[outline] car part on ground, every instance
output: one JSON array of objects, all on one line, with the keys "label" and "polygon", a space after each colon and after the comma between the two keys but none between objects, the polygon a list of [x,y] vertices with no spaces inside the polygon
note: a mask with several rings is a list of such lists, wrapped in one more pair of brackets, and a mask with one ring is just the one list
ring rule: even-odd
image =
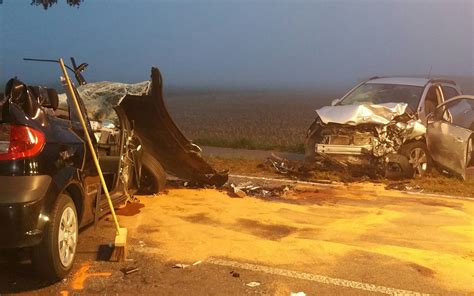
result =
[{"label": "car part on ground", "polygon": [[271,185],[256,185],[251,182],[245,182],[236,185],[232,183],[227,186],[228,192],[231,197],[235,197],[242,198],[247,196],[251,196],[265,198],[276,198],[285,197],[288,192],[293,189],[294,186],[290,185],[277,185],[279,186]]}]

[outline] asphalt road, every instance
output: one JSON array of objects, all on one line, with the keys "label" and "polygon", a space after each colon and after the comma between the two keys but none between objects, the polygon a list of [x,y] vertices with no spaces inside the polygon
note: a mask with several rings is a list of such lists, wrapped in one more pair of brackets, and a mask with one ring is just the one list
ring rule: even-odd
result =
[{"label": "asphalt road", "polygon": [[[0,294],[16,292],[31,295],[138,295],[241,295],[245,294],[288,295],[292,292],[304,292],[308,295],[374,295],[378,294],[407,295],[433,294],[440,295],[474,295],[474,200],[456,199],[407,194],[396,191],[387,191],[381,186],[370,184],[335,185],[322,185],[318,186],[298,185],[283,195],[271,198],[232,198],[227,192],[210,189],[176,188],[154,197],[139,197],[140,202],[131,204],[119,211],[121,223],[129,229],[129,261],[121,263],[103,261],[103,254],[98,252],[100,245],[114,240],[113,222],[108,218],[102,219],[96,228],[90,226],[81,233],[77,261],[71,275],[62,282],[52,284],[39,280],[31,271],[27,254],[4,254],[0,258]],[[125,275],[123,268],[138,268],[137,272]],[[190,265],[183,268],[172,268],[176,264]],[[255,288],[247,285],[252,282],[260,283]]]}]

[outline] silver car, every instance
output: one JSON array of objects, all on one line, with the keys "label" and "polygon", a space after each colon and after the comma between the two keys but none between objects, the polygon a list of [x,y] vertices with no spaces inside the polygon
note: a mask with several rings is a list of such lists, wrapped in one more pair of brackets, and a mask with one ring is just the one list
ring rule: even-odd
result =
[{"label": "silver car", "polygon": [[444,169],[452,173],[465,179],[474,172],[474,150],[473,146],[474,136],[474,96],[463,95],[452,98],[437,106],[434,112],[428,116],[426,141],[427,139],[427,146],[433,160]]},{"label": "silver car", "polygon": [[316,110],[316,118],[308,130],[305,142],[305,156],[306,164],[310,167],[325,167],[329,163],[331,167],[337,166],[346,168],[350,170],[366,172],[391,178],[403,178],[413,176],[421,176],[430,171],[433,163],[428,153],[425,142],[426,122],[427,115],[434,112],[437,105],[441,104],[451,98],[460,95],[461,91],[454,81],[448,80],[411,77],[374,77],[359,84],[341,98],[333,101],[331,105]]}]

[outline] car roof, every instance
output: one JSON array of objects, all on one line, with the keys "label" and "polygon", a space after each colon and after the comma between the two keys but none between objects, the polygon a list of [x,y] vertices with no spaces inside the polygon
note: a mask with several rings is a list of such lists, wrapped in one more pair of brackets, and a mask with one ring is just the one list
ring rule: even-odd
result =
[{"label": "car roof", "polygon": [[375,78],[370,80],[365,83],[370,84],[394,84],[405,85],[418,86],[422,87],[426,85],[430,80],[431,79],[426,78],[404,77],[386,77],[382,78]]}]

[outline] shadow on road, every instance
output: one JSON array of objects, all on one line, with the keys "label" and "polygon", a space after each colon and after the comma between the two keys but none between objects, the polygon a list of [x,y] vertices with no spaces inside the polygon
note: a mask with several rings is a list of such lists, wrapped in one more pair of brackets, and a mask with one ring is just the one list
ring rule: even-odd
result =
[{"label": "shadow on road", "polygon": [[24,250],[19,251],[17,250],[0,250],[0,294],[7,293],[13,293],[26,292],[35,290],[46,287],[54,283],[44,280],[38,277],[31,263],[29,252]]}]

